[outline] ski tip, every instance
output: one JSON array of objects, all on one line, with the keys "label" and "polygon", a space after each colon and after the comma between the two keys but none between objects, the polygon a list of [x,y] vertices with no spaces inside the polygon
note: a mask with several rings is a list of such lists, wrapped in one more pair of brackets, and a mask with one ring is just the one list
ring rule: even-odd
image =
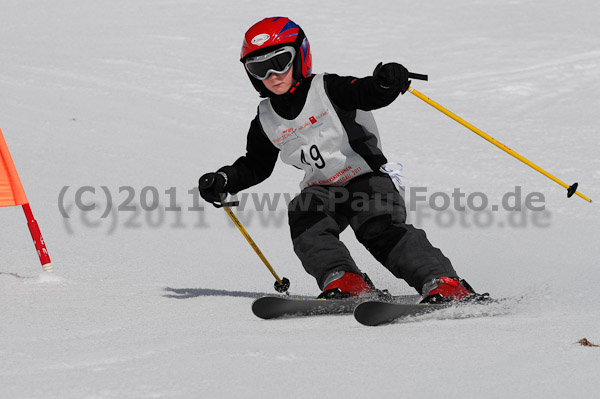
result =
[{"label": "ski tip", "polygon": [[387,324],[392,321],[382,319],[377,317],[382,306],[386,306],[387,302],[383,301],[369,301],[358,304],[354,311],[354,316],[357,322],[363,325],[368,326],[376,326],[384,324]]},{"label": "ski tip", "polygon": [[280,301],[283,297],[272,295],[274,296],[265,296],[257,298],[252,302],[251,308],[254,315],[262,319],[272,319],[278,317],[279,315],[273,311],[274,305]]}]

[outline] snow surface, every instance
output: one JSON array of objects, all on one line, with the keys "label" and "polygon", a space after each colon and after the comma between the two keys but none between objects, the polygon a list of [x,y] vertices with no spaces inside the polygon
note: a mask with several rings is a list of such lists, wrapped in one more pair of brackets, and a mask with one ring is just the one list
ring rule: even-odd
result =
[{"label": "snow surface", "polygon": [[[599,201],[600,4],[587,1],[415,1],[393,0],[362,2],[308,0],[303,2],[153,0],[57,1],[4,0],[0,1],[0,124],[54,262],[55,274],[42,273],[20,208],[1,208],[0,253],[0,398],[211,398],[412,397],[559,398],[590,397],[596,394],[600,349],[576,344],[581,337],[600,344],[598,207],[577,197],[566,199],[565,190],[409,94],[375,113],[388,159],[403,162],[407,184],[434,193],[484,193],[493,205],[519,186],[524,196],[542,192],[546,211],[511,213],[436,212],[425,202],[409,215],[452,260],[460,274],[477,289],[499,297],[522,298],[492,311],[492,316],[447,313],[378,328],[361,327],[350,315],[263,322],[251,314],[252,298],[272,291],[272,278],[222,210],[194,205],[193,189],[200,175],[234,161],[244,151],[246,131],[259,101],[238,61],[241,36],[252,23],[268,15],[288,15],[303,26],[313,47],[313,71],[368,76],[379,61],[399,61],[415,72],[429,74],[430,82],[412,82],[414,87],[568,183],[579,182],[582,193]],[[293,255],[286,225],[285,203],[282,199],[274,212],[257,212],[252,203],[237,214],[279,274],[292,280],[291,294],[316,296],[318,289]],[[397,294],[415,293],[375,262],[348,230],[343,236],[358,262],[377,284]],[[280,163],[270,179],[248,191],[258,199],[297,192],[301,173]],[[94,211],[83,212],[74,204],[78,188],[84,205],[97,204]],[[158,210],[151,210],[153,194],[161,201]],[[113,206],[102,219],[109,200]]]}]

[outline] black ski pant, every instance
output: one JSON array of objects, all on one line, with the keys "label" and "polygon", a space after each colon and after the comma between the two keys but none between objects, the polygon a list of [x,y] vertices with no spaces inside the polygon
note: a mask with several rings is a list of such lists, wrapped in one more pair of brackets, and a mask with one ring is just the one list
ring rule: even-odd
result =
[{"label": "black ski pant", "polygon": [[353,179],[344,187],[324,186],[311,186],[304,189],[289,204],[289,222],[294,250],[308,273],[315,277],[321,290],[328,275],[333,272],[342,271],[361,273],[346,247],[339,239],[340,234],[348,225],[352,228],[358,241],[364,245],[370,253],[396,277],[403,279],[420,293],[424,283],[438,277],[458,277],[450,261],[436,248],[429,242],[424,231],[406,223],[406,209],[404,200],[388,175],[380,172],[373,172]]}]

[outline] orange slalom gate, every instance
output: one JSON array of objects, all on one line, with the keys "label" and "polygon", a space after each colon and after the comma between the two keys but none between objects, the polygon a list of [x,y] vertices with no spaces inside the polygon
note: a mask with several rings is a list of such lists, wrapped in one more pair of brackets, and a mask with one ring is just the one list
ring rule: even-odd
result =
[{"label": "orange slalom gate", "polygon": [[50,258],[45,243],[38,225],[33,215],[26,195],[1,130],[0,131],[0,207],[17,206],[22,206],[25,214],[30,232],[43,269],[48,272],[53,272]]}]

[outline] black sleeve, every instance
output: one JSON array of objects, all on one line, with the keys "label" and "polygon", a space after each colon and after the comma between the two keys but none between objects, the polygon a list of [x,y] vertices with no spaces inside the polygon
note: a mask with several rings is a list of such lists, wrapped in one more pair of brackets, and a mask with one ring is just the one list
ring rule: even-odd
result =
[{"label": "black sleeve", "polygon": [[392,103],[400,95],[400,90],[392,88],[385,89],[375,83],[374,78],[370,76],[362,78],[358,78],[349,76],[345,77],[341,77],[335,74],[326,74],[324,78],[327,92],[331,100],[334,104],[342,109],[349,111],[358,109],[368,111],[384,107]]},{"label": "black sleeve", "polygon": [[227,183],[225,189],[230,193],[235,193],[258,184],[268,178],[271,174],[276,163],[279,151],[270,141],[266,136],[263,131],[257,116],[251,123],[247,138],[246,155],[239,158],[230,166],[226,166],[218,170],[227,174]]}]

